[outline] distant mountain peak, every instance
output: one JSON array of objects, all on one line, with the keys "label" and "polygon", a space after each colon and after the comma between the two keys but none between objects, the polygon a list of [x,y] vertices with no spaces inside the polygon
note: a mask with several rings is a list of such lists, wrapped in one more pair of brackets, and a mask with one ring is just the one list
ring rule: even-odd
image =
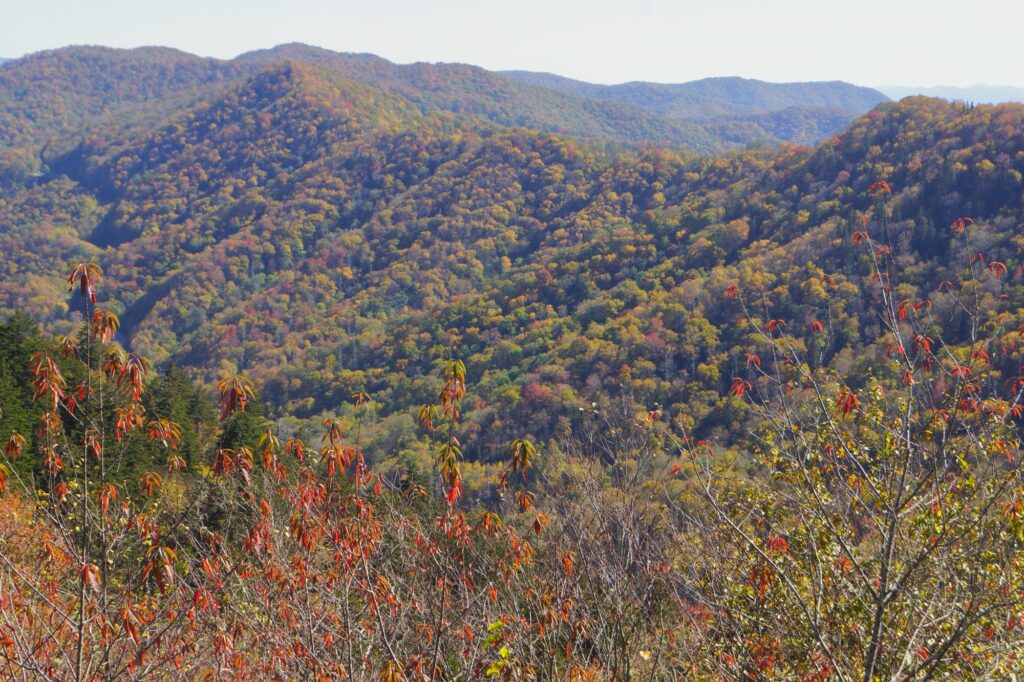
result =
[{"label": "distant mountain peak", "polygon": [[255,50],[243,53],[236,57],[235,61],[260,61],[282,59],[293,59],[301,61],[312,60],[335,59],[340,56],[347,59],[392,64],[388,60],[371,53],[357,53],[339,52],[320,47],[298,42],[278,44],[270,48]]},{"label": "distant mountain peak", "polygon": [[975,84],[970,86],[941,86],[927,87],[905,86],[880,86],[879,89],[894,99],[901,99],[908,96],[919,95],[940,98],[953,101],[963,101],[992,104],[1007,102],[1024,102],[1024,88],[1015,86],[980,84]]}]

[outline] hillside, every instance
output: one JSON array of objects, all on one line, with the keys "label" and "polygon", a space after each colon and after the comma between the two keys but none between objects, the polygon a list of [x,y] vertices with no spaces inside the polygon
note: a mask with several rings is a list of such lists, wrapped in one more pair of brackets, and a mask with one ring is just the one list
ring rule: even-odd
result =
[{"label": "hillside", "polygon": [[238,78],[243,71],[224,63],[201,58],[168,48],[150,47],[127,50],[99,47],[75,47],[32,54],[8,64],[0,75],[0,106],[4,124],[0,129],[0,145],[5,147],[69,133],[85,121],[114,113],[130,112],[132,107],[160,101],[187,92],[199,96],[207,86],[221,84]]},{"label": "hillside", "polygon": [[338,408],[354,390],[367,390],[398,423],[432,391],[433,363],[453,352],[466,361],[474,382],[471,420],[486,438],[466,444],[479,457],[495,452],[515,421],[544,436],[579,405],[612,394],[659,406],[703,433],[730,431],[739,417],[720,396],[734,371],[742,332],[717,301],[728,281],[761,282],[783,315],[799,328],[811,319],[828,319],[835,333],[817,353],[840,371],[862,374],[873,364],[877,325],[862,315],[868,301],[856,291],[863,265],[847,246],[861,214],[873,205],[866,186],[883,177],[893,186],[892,208],[905,296],[925,297],[952,267],[949,222],[962,215],[975,217],[987,257],[1006,263],[1011,277],[983,280],[986,290],[1002,289],[1012,303],[1022,295],[1015,226],[1020,222],[1022,106],[965,108],[922,97],[883,105],[815,149],[783,149],[704,157],[661,151],[609,156],[566,138],[529,130],[473,132],[450,114],[431,116],[397,94],[347,81],[315,66],[270,66],[213,102],[196,106],[167,124],[114,140],[95,136],[51,164],[50,175],[12,190],[0,210],[3,249],[12,254],[0,291],[4,306],[24,308],[53,325],[67,310],[51,303],[63,288],[60,263],[87,258],[105,265],[126,344],[160,362],[175,361],[210,383],[228,367],[256,377],[273,413],[308,417]]},{"label": "hillside", "polygon": [[37,173],[49,156],[74,145],[89,128],[100,129],[108,136],[137,125],[151,126],[222,90],[245,75],[245,71],[230,64],[198,57],[167,48],[142,48],[127,50],[99,47],[74,47],[32,54],[5,64],[0,74],[0,194],[4,183]]}]

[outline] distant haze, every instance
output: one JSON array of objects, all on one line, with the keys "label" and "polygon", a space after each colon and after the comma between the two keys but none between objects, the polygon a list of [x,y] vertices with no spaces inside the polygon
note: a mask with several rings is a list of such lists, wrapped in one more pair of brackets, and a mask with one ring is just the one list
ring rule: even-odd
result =
[{"label": "distant haze", "polygon": [[1009,86],[979,84],[965,87],[941,86],[926,88],[907,86],[883,86],[876,88],[889,97],[895,99],[913,95],[923,95],[951,100],[996,104],[1006,102],[1024,102],[1024,88]]},{"label": "distant haze", "polygon": [[0,49],[9,57],[75,44],[116,46],[165,45],[203,55],[227,58],[264,46],[297,41],[346,52],[372,52],[400,64],[419,61],[469,63],[493,70],[517,69],[548,72],[601,84],[637,81],[676,83],[714,76],[738,76],[776,82],[841,80],[857,84],[888,83],[964,86],[981,82],[1023,85],[1024,44],[1017,35],[1024,22],[1024,4],[995,0],[975,0],[970,6],[950,0],[862,0],[857,3],[830,3],[817,0],[725,0],[697,3],[663,0],[520,0],[516,2],[483,2],[475,0],[181,0],[177,2],[140,2],[136,0],[42,0],[19,2],[0,2]]}]

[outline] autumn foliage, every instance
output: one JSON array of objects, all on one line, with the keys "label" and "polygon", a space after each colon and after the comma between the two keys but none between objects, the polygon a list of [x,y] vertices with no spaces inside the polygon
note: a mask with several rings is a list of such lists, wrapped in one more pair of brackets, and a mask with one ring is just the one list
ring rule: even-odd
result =
[{"label": "autumn foliage", "polygon": [[[0,480],[0,671],[5,678],[60,680],[176,679],[589,680],[994,679],[1021,673],[1024,509],[1019,431],[1024,387],[1003,263],[979,256],[972,220],[960,219],[950,228],[955,264],[929,296],[909,295],[892,236],[894,184],[881,180],[867,186],[870,213],[847,239],[865,270],[861,294],[878,319],[869,372],[844,372],[822,359],[838,329],[833,317],[783,314],[760,276],[752,272],[717,289],[746,343],[731,349],[719,399],[742,427],[719,441],[691,428],[694,422],[623,393],[600,403],[579,404],[542,447],[520,436],[505,445],[502,459],[481,463],[466,458],[466,443],[487,436],[466,414],[473,372],[449,350],[436,360],[437,378],[425,402],[408,416],[412,437],[427,445],[429,462],[373,451],[364,440],[376,417],[373,393],[357,387],[315,433],[260,415],[259,378],[232,372],[212,385],[220,413],[202,418],[202,391],[118,343],[119,317],[105,307],[103,273],[95,263],[74,264],[65,282],[86,313],[77,334],[19,345],[34,423],[5,441]],[[551,400],[538,385],[520,400]],[[836,275],[821,271],[816,284],[834,287]]]}]

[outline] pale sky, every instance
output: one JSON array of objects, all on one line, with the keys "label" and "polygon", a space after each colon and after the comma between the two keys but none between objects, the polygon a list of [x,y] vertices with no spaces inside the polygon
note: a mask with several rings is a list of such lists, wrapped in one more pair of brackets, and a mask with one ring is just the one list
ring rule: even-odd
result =
[{"label": "pale sky", "polygon": [[119,47],[166,45],[197,54],[224,58],[286,42],[303,42],[340,51],[371,52],[396,62],[437,61],[472,63],[492,70],[515,69],[546,71],[603,84],[635,80],[678,82],[710,76],[735,75],[773,81],[842,80],[864,85],[909,84],[914,86],[992,84],[1024,86],[1024,2],[1005,0],[701,0],[331,0],[0,0],[0,56],[10,57],[71,44],[98,44]]}]

